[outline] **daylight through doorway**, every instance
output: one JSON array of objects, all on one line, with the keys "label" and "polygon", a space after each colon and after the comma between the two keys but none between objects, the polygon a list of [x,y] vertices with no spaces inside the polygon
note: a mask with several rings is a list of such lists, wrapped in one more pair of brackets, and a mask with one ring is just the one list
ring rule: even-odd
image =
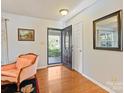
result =
[{"label": "daylight through doorway", "polygon": [[58,64],[61,63],[61,30],[55,29],[50,29],[49,27],[48,32],[48,65],[54,64]]}]

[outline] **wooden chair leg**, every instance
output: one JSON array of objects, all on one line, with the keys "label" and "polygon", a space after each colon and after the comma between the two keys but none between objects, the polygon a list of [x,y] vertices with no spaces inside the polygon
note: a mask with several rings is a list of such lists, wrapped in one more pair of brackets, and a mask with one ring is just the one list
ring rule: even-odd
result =
[{"label": "wooden chair leg", "polygon": [[17,92],[20,92],[20,83],[17,83]]}]

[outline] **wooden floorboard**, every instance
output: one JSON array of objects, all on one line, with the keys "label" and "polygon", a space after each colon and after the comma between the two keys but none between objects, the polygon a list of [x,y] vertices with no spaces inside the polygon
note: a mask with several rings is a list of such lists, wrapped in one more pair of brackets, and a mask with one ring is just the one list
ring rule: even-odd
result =
[{"label": "wooden floorboard", "polygon": [[39,70],[38,69],[37,76],[39,85],[40,93],[108,93],[108,92],[98,86],[87,79],[75,71],[69,69],[63,66],[54,66],[56,67],[51,67]]}]

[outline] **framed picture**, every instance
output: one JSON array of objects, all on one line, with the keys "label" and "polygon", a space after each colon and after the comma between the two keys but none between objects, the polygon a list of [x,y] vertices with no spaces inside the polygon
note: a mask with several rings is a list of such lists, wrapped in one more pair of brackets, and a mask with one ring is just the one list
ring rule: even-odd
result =
[{"label": "framed picture", "polygon": [[34,29],[28,29],[18,28],[18,41],[34,41],[35,35]]}]

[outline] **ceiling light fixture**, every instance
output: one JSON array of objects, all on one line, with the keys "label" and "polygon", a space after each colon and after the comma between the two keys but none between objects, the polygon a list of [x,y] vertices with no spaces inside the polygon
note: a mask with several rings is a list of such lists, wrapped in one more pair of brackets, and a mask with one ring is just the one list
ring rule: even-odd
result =
[{"label": "ceiling light fixture", "polygon": [[60,12],[62,16],[64,16],[68,14],[69,10],[67,9],[62,9],[58,12]]}]

